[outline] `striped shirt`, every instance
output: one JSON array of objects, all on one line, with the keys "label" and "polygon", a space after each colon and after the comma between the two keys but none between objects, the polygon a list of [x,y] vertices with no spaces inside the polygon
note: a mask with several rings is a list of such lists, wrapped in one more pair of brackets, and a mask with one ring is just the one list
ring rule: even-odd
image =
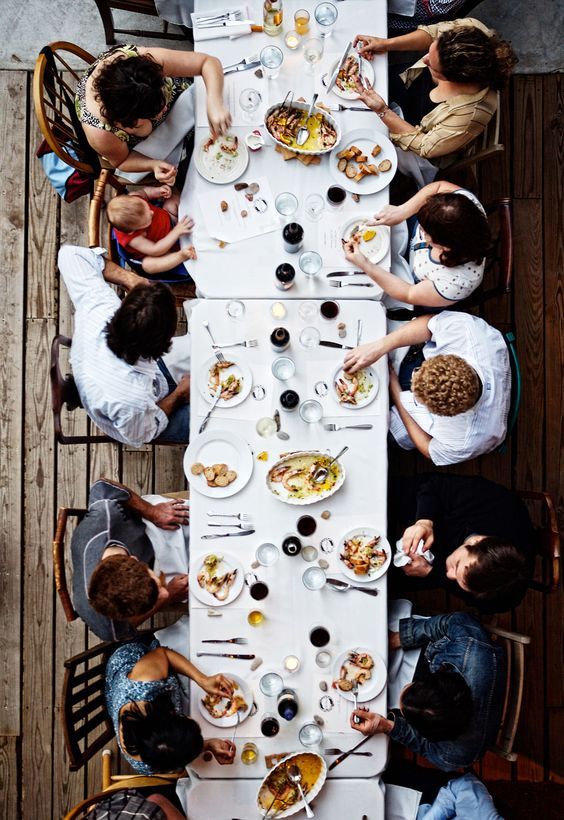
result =
[{"label": "striped shirt", "polygon": [[168,426],[168,417],[157,403],[169,393],[169,388],[155,361],[142,359],[131,365],[119,358],[108,348],[105,331],[106,325],[121,304],[119,297],[105,280],[103,274],[105,263],[102,249],[90,249],[65,245],[59,252],[58,262],[60,270],[75,310],[74,329],[70,358],[74,377],[83,406],[90,417],[103,432],[120,442],[136,447],[151,441]]},{"label": "striped shirt", "polygon": [[[439,167],[444,166],[453,161],[452,155],[459,153],[483,132],[496,111],[498,96],[496,91],[487,87],[474,94],[459,94],[440,103],[424,117],[414,130],[406,133],[390,133],[390,138],[395,145],[406,151],[412,151],[422,157],[434,161]],[[447,21],[427,26],[419,26],[418,30],[424,31],[435,40],[445,31],[466,26],[479,28],[487,34],[493,33],[474,17],[452,21]],[[401,76],[407,87],[427,67],[420,59]]]}]

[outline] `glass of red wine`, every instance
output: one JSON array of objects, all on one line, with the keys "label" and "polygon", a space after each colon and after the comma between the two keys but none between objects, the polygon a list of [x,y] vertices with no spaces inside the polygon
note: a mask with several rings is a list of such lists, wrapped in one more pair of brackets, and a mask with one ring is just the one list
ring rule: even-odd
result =
[{"label": "glass of red wine", "polygon": [[327,197],[328,203],[332,206],[336,208],[342,207],[343,204],[346,197],[346,190],[340,186],[336,185],[328,187],[327,193]]},{"label": "glass of red wine", "polygon": [[257,576],[253,573],[249,573],[244,577],[249,587],[249,592],[252,598],[257,601],[262,600],[267,597],[269,590],[267,584],[264,582],[259,580]]},{"label": "glass of red wine", "polygon": [[312,645],[319,648],[325,646],[329,643],[330,639],[330,632],[324,627],[319,625],[312,628],[309,635],[310,641]]},{"label": "glass of red wine", "polygon": [[308,515],[303,515],[298,519],[297,524],[297,529],[300,535],[306,537],[311,536],[315,532],[316,528],[316,521],[312,516]]},{"label": "glass of red wine", "polygon": [[321,316],[327,320],[331,320],[335,319],[338,315],[340,310],[338,303],[331,300],[329,300],[322,303],[320,307],[320,312]]}]

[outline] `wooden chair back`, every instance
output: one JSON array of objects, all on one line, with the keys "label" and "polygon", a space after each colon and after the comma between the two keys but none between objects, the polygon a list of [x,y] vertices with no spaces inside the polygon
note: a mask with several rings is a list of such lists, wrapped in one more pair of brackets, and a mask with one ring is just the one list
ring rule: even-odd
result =
[{"label": "wooden chair back", "polygon": [[179,34],[169,32],[167,20],[163,20],[163,31],[115,28],[112,9],[120,10],[155,17],[159,17],[154,0],[94,0],[100,14],[104,28],[106,43],[113,46],[116,42],[115,33],[124,34],[130,36],[155,38],[173,40],[192,40],[189,29],[182,28],[185,33]]},{"label": "wooden chair back", "polygon": [[[64,405],[70,412],[83,406],[73,377],[70,373],[63,376],[61,369],[60,358],[61,347],[70,348],[72,343],[70,338],[60,334],[54,337],[51,347],[50,375],[52,408],[56,441],[61,444],[73,444],[110,442],[114,439],[104,435],[73,435],[69,436],[63,433],[61,416]],[[88,425],[92,424],[89,419]]]},{"label": "wooden chair back", "polygon": [[506,651],[507,669],[506,689],[502,717],[495,745],[491,749],[495,754],[510,762],[515,762],[518,756],[513,749],[522,704],[525,674],[524,647],[530,643],[530,637],[489,625],[487,629],[495,640],[503,642]]},{"label": "wooden chair back", "polygon": [[530,588],[549,594],[557,590],[560,583],[560,572],[561,538],[558,526],[557,514],[552,496],[548,492],[518,491],[518,495],[522,498],[536,502],[535,506],[541,508],[540,524],[534,524],[536,540],[535,545],[537,554],[542,558],[542,582],[531,580],[529,584]]},{"label": "wooden chair back", "polygon": [[469,168],[474,168],[480,163],[504,151],[504,146],[500,141],[500,118],[501,96],[499,90],[497,93],[497,105],[496,110],[481,136],[474,140],[469,147],[465,155],[445,168],[447,174]]},{"label": "wooden chair back", "polygon": [[71,508],[63,507],[59,509],[57,520],[55,533],[52,546],[55,586],[65,614],[67,622],[71,622],[75,620],[79,617],[74,608],[68,589],[67,584],[65,564],[65,543],[67,523],[70,517],[76,517],[79,523],[86,513],[87,509]]}]

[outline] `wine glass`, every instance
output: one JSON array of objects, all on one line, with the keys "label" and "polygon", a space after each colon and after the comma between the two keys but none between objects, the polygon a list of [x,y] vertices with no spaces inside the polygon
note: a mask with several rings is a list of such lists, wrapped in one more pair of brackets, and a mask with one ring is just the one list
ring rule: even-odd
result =
[{"label": "wine glass", "polygon": [[308,326],[303,329],[300,335],[299,340],[301,346],[307,349],[319,346],[320,336],[320,332],[317,328],[312,326]]},{"label": "wine glass", "polygon": [[245,312],[245,306],[243,302],[239,300],[232,300],[227,303],[226,307],[226,311],[228,316],[233,319],[240,319],[244,316]]},{"label": "wine glass", "polygon": [[320,60],[323,55],[323,41],[319,38],[309,38],[304,44],[303,51],[305,60],[308,67],[308,73],[313,74],[315,64]]},{"label": "wine glass", "polygon": [[305,202],[305,212],[309,219],[313,221],[319,221],[320,218],[325,207],[325,202],[324,197],[316,193],[314,193],[307,196]]},{"label": "wine glass", "polygon": [[298,313],[301,319],[306,322],[313,320],[319,313],[319,309],[317,303],[311,300],[307,300],[300,303],[298,309]]},{"label": "wine glass", "polygon": [[330,36],[338,16],[338,11],[332,2],[321,2],[315,9],[314,15],[317,23],[320,35],[322,38]]},{"label": "wine glass", "polygon": [[261,94],[256,90],[252,88],[246,88],[241,93],[239,97],[239,104],[245,115],[245,119],[249,122],[253,122],[253,115],[257,110],[262,100]]}]

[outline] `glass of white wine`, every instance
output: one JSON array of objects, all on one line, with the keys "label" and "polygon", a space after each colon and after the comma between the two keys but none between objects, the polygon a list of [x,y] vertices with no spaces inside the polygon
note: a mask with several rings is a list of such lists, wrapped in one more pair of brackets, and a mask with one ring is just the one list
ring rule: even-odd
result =
[{"label": "glass of white wine", "polygon": [[323,55],[323,40],[320,38],[310,38],[304,43],[303,50],[304,58],[308,67],[308,73],[313,74],[315,64],[320,61],[320,60]]}]

